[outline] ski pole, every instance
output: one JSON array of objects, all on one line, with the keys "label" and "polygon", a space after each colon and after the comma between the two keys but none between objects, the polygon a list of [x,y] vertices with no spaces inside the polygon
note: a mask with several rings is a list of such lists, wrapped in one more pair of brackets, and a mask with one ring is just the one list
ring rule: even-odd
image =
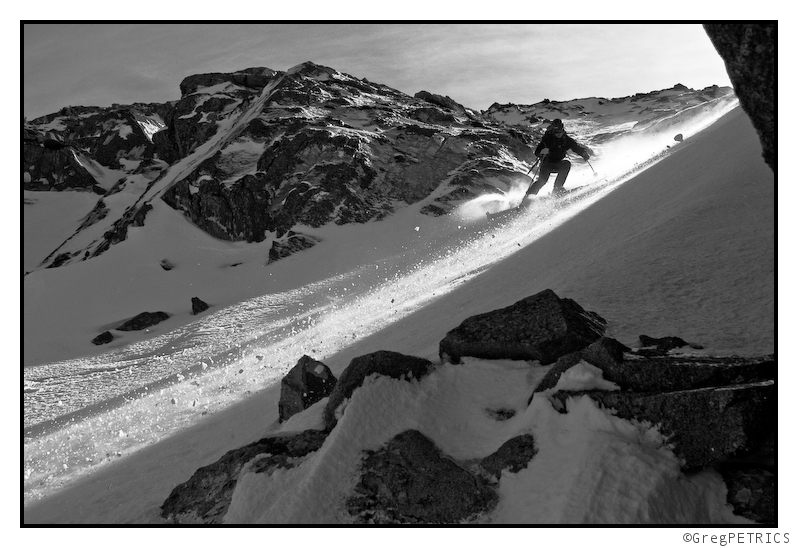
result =
[{"label": "ski pole", "polygon": [[586,161],[590,167],[594,174],[594,175],[598,175],[597,174],[593,167],[592,168],[592,164],[590,164],[589,159],[586,159]]},{"label": "ski pole", "polygon": [[[538,157],[536,161],[527,173],[527,175],[529,175],[539,163],[547,157],[547,154],[542,157]],[[527,190],[522,199],[521,203],[523,203],[523,201],[526,197],[529,190],[535,182],[534,178],[536,177],[533,174],[532,179],[532,180],[527,188]],[[540,170],[538,170],[538,175],[540,172]]]},{"label": "ski pole", "polygon": [[534,169],[540,161],[540,158],[538,157],[535,162],[527,173],[528,176]]}]

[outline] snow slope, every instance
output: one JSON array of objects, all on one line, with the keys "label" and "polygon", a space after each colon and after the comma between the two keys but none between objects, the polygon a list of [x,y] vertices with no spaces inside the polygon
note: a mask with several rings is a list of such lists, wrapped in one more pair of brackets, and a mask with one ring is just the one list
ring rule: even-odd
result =
[{"label": "snow slope", "polygon": [[[610,334],[629,345],[641,331],[653,336],[676,335],[705,346],[708,353],[755,354],[774,351],[775,266],[774,176],[761,159],[756,134],[739,108],[705,131],[686,141],[670,156],[561,220],[555,211],[547,218],[554,228],[527,240],[519,239],[525,219],[484,235],[496,247],[517,246],[519,250],[448,285],[444,297],[416,295],[412,292],[424,285],[423,270],[411,289],[396,285],[377,302],[388,313],[407,314],[400,320],[347,343],[345,333],[304,341],[338,376],[354,356],[385,349],[437,359],[437,341],[466,317],[505,306],[548,287],[610,320]],[[253,441],[275,428],[280,373],[256,365],[276,347],[272,340],[256,338],[223,364],[196,378],[208,414],[194,420],[187,419],[197,398],[185,382],[157,391],[52,434],[34,436],[25,443],[26,523],[159,523],[158,508],[174,486],[231,448]],[[641,442],[641,432],[577,401],[574,415],[557,426],[537,398],[508,428],[536,427],[552,444],[559,438],[572,456],[566,460],[552,453],[537,465],[558,476],[563,500],[541,515],[535,502],[522,494],[536,481],[528,470],[501,484],[502,500],[493,522],[512,521],[632,522],[650,517],[652,504],[661,508],[662,521],[732,521],[720,498],[718,481],[709,474],[685,483],[675,472],[666,452]],[[433,439],[456,456],[475,455],[492,451],[498,437],[448,436],[429,424],[429,411],[447,406],[470,413],[459,403],[479,394],[492,403],[517,407],[535,384],[538,371],[510,363],[475,363],[448,391],[423,384],[389,388],[396,402],[427,398],[427,412],[408,411],[405,422],[419,421],[431,429]],[[375,442],[375,438],[352,438],[352,432],[378,429],[367,411],[389,383],[381,381],[367,387],[351,401],[365,410],[344,415],[351,428],[338,428],[340,440],[323,449],[328,456],[318,466],[349,465],[358,444]],[[415,257],[405,249],[422,243],[430,226],[420,217],[404,227],[390,226],[393,239],[381,241],[372,232],[354,252],[367,253],[371,247],[383,259],[395,256],[375,248],[391,245],[397,261]],[[305,506],[313,517],[332,511],[299,493],[290,496],[294,502],[275,515],[254,504],[252,484],[248,479],[237,493],[235,517],[269,521]],[[358,301],[351,309],[331,298],[330,307],[312,321],[354,332],[359,328]],[[633,498],[613,507],[601,496],[626,490],[631,478],[608,472],[618,450],[630,460],[624,467],[653,483],[640,482]],[[680,512],[675,502],[687,491],[703,493],[710,504]],[[283,427],[307,428],[315,422],[313,407]],[[406,313],[389,305],[409,297],[425,305]],[[249,387],[249,397],[219,405],[241,383]],[[283,352],[286,370],[306,349],[298,346]],[[413,266],[379,263],[404,280]],[[310,276],[306,271],[288,272],[298,260],[288,259],[277,276]],[[328,286],[355,288],[362,271]],[[224,254],[214,249],[199,261],[219,262]],[[334,274],[349,257],[345,254],[327,265]],[[217,327],[223,339],[235,333],[235,324]],[[321,486],[331,479],[321,472],[310,480]],[[162,424],[154,417],[180,407]],[[135,436],[146,429],[154,432],[147,440]],[[453,367],[444,367],[436,375],[453,375]],[[586,472],[574,478],[575,463]],[[503,375],[486,375],[484,371],[501,370]],[[580,425],[568,434],[571,419]],[[597,446],[602,458],[590,458]],[[477,420],[465,426],[482,429]]]}]

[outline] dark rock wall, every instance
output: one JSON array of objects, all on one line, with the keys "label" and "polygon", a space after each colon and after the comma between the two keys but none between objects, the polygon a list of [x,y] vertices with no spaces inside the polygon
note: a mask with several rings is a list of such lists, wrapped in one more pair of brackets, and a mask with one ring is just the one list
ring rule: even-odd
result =
[{"label": "dark rock wall", "polygon": [[742,107],[751,119],[758,133],[763,149],[763,157],[772,170],[776,170],[776,88],[777,26],[775,22],[743,24],[730,23],[720,24],[705,24],[704,28],[714,46],[723,60],[737,96]]}]

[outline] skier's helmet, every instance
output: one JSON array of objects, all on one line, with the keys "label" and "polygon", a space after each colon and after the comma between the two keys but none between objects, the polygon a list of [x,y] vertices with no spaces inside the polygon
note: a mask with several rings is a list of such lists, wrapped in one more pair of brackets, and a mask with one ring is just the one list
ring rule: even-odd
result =
[{"label": "skier's helmet", "polygon": [[554,119],[551,123],[549,127],[549,130],[553,132],[562,131],[564,131],[564,127],[563,123],[561,119]]}]

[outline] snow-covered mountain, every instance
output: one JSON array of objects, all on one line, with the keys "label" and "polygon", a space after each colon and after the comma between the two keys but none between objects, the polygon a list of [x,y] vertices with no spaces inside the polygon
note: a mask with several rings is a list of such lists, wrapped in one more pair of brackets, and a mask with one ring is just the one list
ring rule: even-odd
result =
[{"label": "snow-covered mountain", "polygon": [[494,107],[480,114],[442,97],[421,91],[415,97],[311,63],[305,63],[282,73],[259,67],[229,74],[206,74],[188,77],[181,84],[182,98],[174,104],[115,107],[111,109],[69,108],[26,124],[24,188],[35,190],[87,188],[104,194],[75,233],[44,259],[40,267],[53,267],[95,257],[126,237],[129,226],[142,226],[154,199],[162,199],[211,236],[231,241],[272,242],[269,259],[276,260],[317,242],[296,228],[299,224],[312,227],[378,220],[398,208],[425,200],[424,213],[441,216],[471,198],[499,188],[504,191],[533,158],[529,146],[540,135],[547,119],[567,118],[569,129],[590,147],[654,127],[658,133],[684,119],[693,119],[735,99],[729,87],[694,91],[678,85],[672,89],[623,99],[594,99],[555,104],[549,101],[527,107]]},{"label": "snow-covered mountain", "polygon": [[[773,351],[773,174],[759,169],[755,135],[738,110],[702,131],[736,105],[732,94],[711,88],[697,92],[678,88],[622,100],[581,100],[556,111],[570,133],[593,149],[592,167],[576,163],[567,186],[581,188],[566,205],[541,198],[523,218],[498,226],[485,224],[484,211],[513,205],[529,182],[530,148],[548,119],[555,117],[549,102],[518,108],[522,119],[499,106],[480,114],[429,93],[416,98],[306,63],[285,73],[263,70],[184,80],[181,115],[166,115],[161,153],[146,162],[148,177],[122,152],[118,165],[102,168],[125,171],[115,192],[106,192],[89,225],[83,217],[92,206],[73,192],[25,191],[26,247],[37,240],[46,266],[60,256],[58,268],[36,268],[25,277],[25,364],[25,426],[26,522],[161,522],[159,508],[174,487],[229,450],[271,434],[317,428],[321,410],[317,405],[280,426],[275,423],[279,380],[304,353],[326,362],[337,377],[354,357],[378,350],[403,352],[438,362],[438,341],[465,318],[501,307],[550,287],[609,318],[612,337],[633,346],[641,330],[682,336],[705,347],[704,353],[766,354]],[[684,490],[670,488],[685,481],[668,450],[634,445],[646,431],[631,429],[583,401],[562,419],[550,414],[540,400],[518,415],[546,366],[476,360],[463,367],[447,366],[408,392],[388,381],[364,388],[347,409],[347,426],[304,467],[315,490],[293,489],[298,474],[272,476],[263,487],[256,473],[243,483],[230,520],[295,521],[305,507],[308,521],[331,519],[360,451],[377,449],[398,426],[421,430],[448,453],[464,459],[486,456],[514,433],[530,429],[548,446],[542,463],[571,462],[550,449],[562,442],[576,455],[587,455],[606,432],[615,431],[623,442],[602,446],[581,478],[605,474],[606,482],[569,481],[565,464],[555,474],[569,486],[562,502],[547,515],[524,511],[532,502],[522,496],[530,478],[512,473],[502,480],[500,509],[487,522],[614,522],[646,520],[627,506],[608,507],[603,515],[573,501],[603,492],[608,498],[628,487],[620,475],[607,474],[611,454],[634,446],[632,468],[651,479],[648,504],[670,508],[687,490],[711,502],[693,513],[663,512],[661,520],[725,522],[737,520],[723,504],[723,485],[710,471]],[[480,418],[473,427],[493,432],[476,445],[446,425],[467,407],[466,399],[517,411],[501,428]],[[120,332],[115,327],[141,311],[165,310],[171,317],[143,332]],[[428,401],[386,429],[374,407],[397,389],[396,410]],[[45,214],[62,218],[69,207],[71,222],[58,222],[75,236],[51,254]],[[262,205],[272,218],[247,236],[252,224],[241,224],[242,203]],[[257,499],[283,490],[294,493],[288,506],[267,510]],[[300,253],[282,253],[279,243],[297,235],[316,244]],[[212,306],[198,318],[189,312],[192,296],[200,296]],[[539,432],[547,423],[572,431],[573,440]],[[108,346],[96,347],[89,341],[104,329],[116,335]],[[117,496],[115,509],[101,505],[100,483]],[[51,134],[51,151],[75,150],[75,146]],[[333,180],[347,188],[327,204]],[[429,432],[430,413],[437,415],[441,431]],[[230,198],[245,190],[254,195],[243,202]],[[540,486],[543,493],[556,493],[555,482]],[[194,120],[179,132],[175,120]],[[69,124],[48,120],[50,128]]]},{"label": "snow-covered mountain", "polygon": [[[412,205],[431,217],[444,215],[477,197],[508,190],[526,180],[533,156],[531,150],[551,117],[563,117],[569,132],[594,152],[593,162],[617,162],[630,171],[673,143],[678,130],[723,110],[736,101],[730,88],[686,89],[682,86],[627,99],[570,101],[555,109],[550,101],[524,107],[525,117],[514,118],[496,105],[483,114],[464,107],[449,98],[419,91],[415,97],[308,62],[283,72],[260,68],[227,74],[217,73],[190,76],[180,84],[181,100],[161,105],[138,104],[108,108],[70,107],[26,124],[23,175],[26,231],[37,235],[26,239],[24,269],[39,279],[55,276],[41,270],[89,261],[128,238],[129,230],[151,232],[150,210],[166,204],[214,239],[234,243],[241,256],[230,250],[218,268],[242,270],[241,265],[256,260],[258,269],[319,243],[322,226],[370,223]],[[26,296],[26,365],[96,353],[92,339],[144,311],[139,304],[124,308],[118,294],[123,274],[113,274],[106,292],[94,285],[90,315],[30,280],[26,284],[38,288]],[[260,284],[223,298],[216,287],[181,295],[184,303],[195,297],[219,307],[272,290],[270,284]],[[173,329],[193,318],[180,312],[187,307],[173,303],[162,311],[171,316],[168,325]],[[168,283],[149,287],[157,304],[171,300],[177,293]],[[646,150],[614,145],[628,136],[648,136]],[[160,269],[191,260],[163,254],[151,266]],[[76,310],[66,325],[47,311],[52,306]],[[66,191],[58,198],[40,190],[87,190],[100,194],[89,209],[93,194]],[[61,339],[57,346],[38,344],[41,331]],[[116,331],[115,335],[130,343],[141,335]],[[80,204],[81,211],[56,213],[68,203]],[[230,280],[218,282],[229,287],[238,276],[231,272]],[[183,249],[180,254],[199,255],[201,250]],[[33,232],[26,227],[33,222],[41,225]],[[569,185],[579,184],[575,172]]]}]

